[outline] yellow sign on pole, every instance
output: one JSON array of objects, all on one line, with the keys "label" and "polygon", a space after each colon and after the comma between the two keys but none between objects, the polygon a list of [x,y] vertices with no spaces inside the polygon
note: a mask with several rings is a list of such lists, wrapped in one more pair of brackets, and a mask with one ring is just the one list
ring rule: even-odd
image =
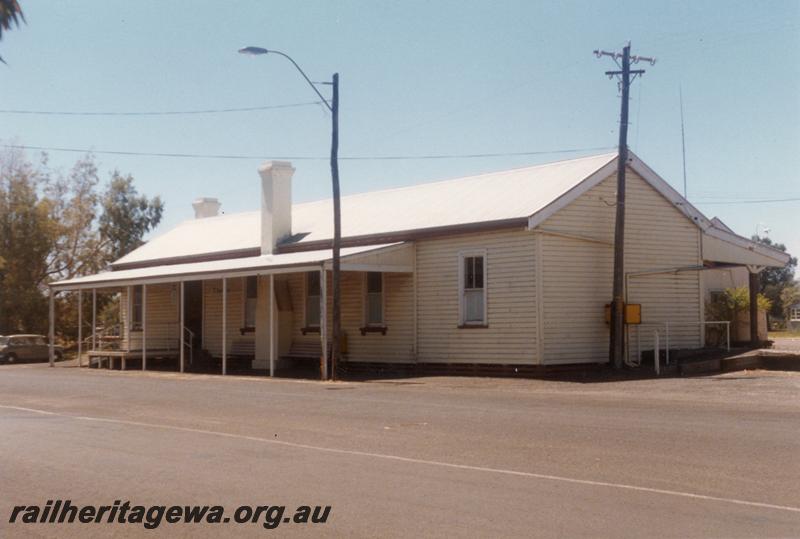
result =
[{"label": "yellow sign on pole", "polygon": [[[641,324],[641,304],[625,304],[625,323],[631,325],[636,325]],[[605,322],[610,324],[611,316],[611,304],[605,304]]]}]

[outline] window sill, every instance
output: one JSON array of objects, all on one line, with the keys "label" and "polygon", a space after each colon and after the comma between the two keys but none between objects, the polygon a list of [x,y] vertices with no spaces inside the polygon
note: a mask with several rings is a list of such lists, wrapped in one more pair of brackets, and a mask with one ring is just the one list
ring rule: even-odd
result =
[{"label": "window sill", "polygon": [[320,327],[314,327],[309,326],[301,328],[300,329],[302,335],[306,335],[308,333],[314,333],[319,334],[320,332]]},{"label": "window sill", "polygon": [[488,324],[462,324],[457,326],[458,329],[484,329],[489,327]]},{"label": "window sill", "polygon": [[362,336],[366,336],[367,333],[379,333],[382,335],[386,335],[388,328],[387,326],[379,326],[368,326],[360,327],[359,330]]}]

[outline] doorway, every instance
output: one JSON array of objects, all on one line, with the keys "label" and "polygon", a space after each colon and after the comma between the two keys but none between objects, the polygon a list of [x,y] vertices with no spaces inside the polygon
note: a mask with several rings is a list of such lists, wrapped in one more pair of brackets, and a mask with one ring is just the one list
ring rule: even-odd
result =
[{"label": "doorway", "polygon": [[202,281],[186,281],[184,284],[184,317],[185,327],[192,332],[194,336],[191,345],[193,349],[199,349],[202,345],[203,313],[203,290]]}]

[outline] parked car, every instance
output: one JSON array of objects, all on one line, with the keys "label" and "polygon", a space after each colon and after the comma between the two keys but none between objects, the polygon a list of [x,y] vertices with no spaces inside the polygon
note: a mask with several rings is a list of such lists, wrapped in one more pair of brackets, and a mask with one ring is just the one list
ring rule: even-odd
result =
[{"label": "parked car", "polygon": [[[0,336],[0,362],[10,363],[34,361],[49,361],[49,348],[46,338],[41,335],[26,334],[28,335],[14,335]],[[54,352],[56,361],[60,361],[63,357],[63,351],[61,347],[56,346]]]}]

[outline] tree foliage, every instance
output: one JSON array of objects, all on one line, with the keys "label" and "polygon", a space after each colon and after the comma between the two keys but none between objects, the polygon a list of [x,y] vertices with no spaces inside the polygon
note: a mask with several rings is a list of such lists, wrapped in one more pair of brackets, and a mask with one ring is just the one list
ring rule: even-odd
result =
[{"label": "tree foliage", "polygon": [[[20,152],[10,150],[0,155],[0,334],[20,332],[44,333],[48,325],[47,306],[47,286],[50,282],[98,272],[110,263],[142,244],[144,236],[159,224],[164,206],[159,197],[149,198],[137,192],[132,176],[113,171],[107,184],[103,185],[99,178],[97,166],[92,156],[82,158],[66,173],[50,169],[45,155],[37,165],[27,161]],[[68,333],[76,333],[76,299],[74,294],[61,294],[57,311],[57,327]],[[105,294],[98,296],[98,311],[102,313],[113,297]],[[84,301],[84,320],[90,320],[91,301]]]},{"label": "tree foliage", "polygon": [[18,1],[16,0],[0,0],[0,38],[3,38],[3,32],[11,29],[12,24],[18,26],[19,26],[20,20],[25,22],[25,19]]},{"label": "tree foliage", "polygon": [[[18,0],[0,0],[0,39],[2,39],[4,33],[11,29],[12,25],[19,26],[20,21],[25,22],[24,15],[19,4]],[[1,56],[0,58],[0,62],[6,63]]]},{"label": "tree foliage", "polygon": [[[760,292],[772,301],[772,308],[768,311],[771,317],[783,318],[786,306],[782,297],[783,290],[794,283],[794,274],[799,260],[795,257],[791,257],[789,262],[784,268],[773,268],[769,267],[765,269],[759,274],[760,282]],[[753,240],[781,251],[786,252],[786,247],[784,244],[773,242],[770,238],[766,237],[752,236]]]},{"label": "tree foliage", "polygon": [[[710,320],[728,321],[733,323],[736,313],[748,313],[750,305],[750,295],[748,286],[733,288],[727,288],[721,296],[714,301],[707,302],[705,306],[706,318]],[[764,311],[769,311],[772,307],[772,301],[762,294],[758,294],[757,299],[758,309]]]},{"label": "tree foliage", "polygon": [[791,285],[784,287],[781,293],[781,301],[783,305],[783,314],[785,320],[789,320],[789,312],[792,307],[800,304],[800,281],[794,281]]},{"label": "tree foliage", "polygon": [[54,227],[51,218],[51,202],[39,196],[39,190],[45,179],[31,164],[21,159],[20,154],[10,153],[0,164],[0,260],[2,264],[0,271],[0,334],[7,328],[19,329],[26,328],[41,329],[41,319],[46,316],[47,307],[41,286],[48,274],[48,258],[51,252]]},{"label": "tree foliage", "polygon": [[112,174],[111,182],[102,197],[102,213],[99,219],[99,233],[108,242],[106,246],[107,252],[111,260],[117,259],[140,246],[142,242],[142,237],[159,223],[163,212],[163,204],[158,196],[151,200],[143,195],[139,195],[133,183],[133,179],[131,175],[124,176],[115,170]]}]

